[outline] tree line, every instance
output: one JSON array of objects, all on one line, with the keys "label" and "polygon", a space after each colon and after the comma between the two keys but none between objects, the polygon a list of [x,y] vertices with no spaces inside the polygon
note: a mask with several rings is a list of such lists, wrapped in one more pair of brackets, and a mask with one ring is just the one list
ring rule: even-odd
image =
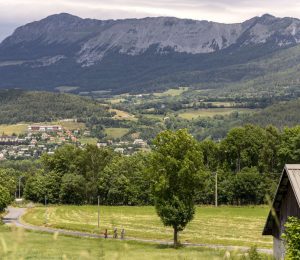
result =
[{"label": "tree line", "polygon": [[[11,200],[15,195],[19,176],[24,176],[21,180],[21,193],[25,198],[34,202],[43,203],[46,196],[48,203],[77,204],[95,204],[99,195],[101,204],[112,205],[154,205],[153,190],[153,174],[159,170],[151,171],[155,162],[157,168],[161,167],[161,161],[152,162],[155,154],[155,144],[153,151],[148,153],[140,152],[128,157],[114,152],[108,148],[99,148],[90,144],[83,149],[72,145],[67,145],[60,148],[52,155],[44,154],[39,161],[30,163],[26,162],[5,162],[1,164],[0,185],[2,189],[6,189]],[[260,204],[268,202],[274,194],[280,174],[285,163],[296,163],[300,161],[300,126],[285,129],[281,131],[271,125],[264,128],[252,125],[246,125],[242,127],[233,128],[221,142],[215,142],[209,139],[199,142],[192,138],[197,144],[196,152],[200,154],[194,159],[204,163],[201,167],[203,182],[196,191],[194,201],[198,204],[214,204],[214,198],[216,174],[218,181],[218,200],[220,204],[244,205],[249,204]],[[162,133],[177,133],[170,131],[165,131]]]}]

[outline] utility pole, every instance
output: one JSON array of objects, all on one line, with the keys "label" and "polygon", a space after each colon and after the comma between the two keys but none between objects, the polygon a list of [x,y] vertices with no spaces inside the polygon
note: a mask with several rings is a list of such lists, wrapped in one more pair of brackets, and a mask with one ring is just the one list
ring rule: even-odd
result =
[{"label": "utility pole", "polygon": [[218,207],[218,174],[216,170],[215,175],[215,207]]},{"label": "utility pole", "polygon": [[45,195],[45,208],[46,206],[45,215],[45,223],[46,225],[48,220],[47,211],[47,198]]},{"label": "utility pole", "polygon": [[98,229],[100,225],[100,196],[98,196]]},{"label": "utility pole", "polygon": [[20,175],[19,180],[19,192],[18,190],[19,195],[19,199],[21,199],[21,181],[22,177]]}]

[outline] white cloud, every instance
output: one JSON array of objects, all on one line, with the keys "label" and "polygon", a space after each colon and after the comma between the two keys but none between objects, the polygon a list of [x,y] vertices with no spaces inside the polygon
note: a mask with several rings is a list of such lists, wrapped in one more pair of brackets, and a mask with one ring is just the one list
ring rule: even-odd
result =
[{"label": "white cloud", "polygon": [[282,17],[285,16],[300,17],[300,5],[299,0],[218,0],[146,0],[57,0],[0,0],[0,36],[11,32],[11,26],[4,26],[8,24],[20,25],[34,20],[38,20],[54,13],[66,12],[83,17],[87,17],[99,19],[113,19],[130,18],[134,17],[139,18],[147,16],[173,16],[181,18],[188,18],[202,20],[206,20],[229,23],[240,22],[255,16],[267,13]]}]

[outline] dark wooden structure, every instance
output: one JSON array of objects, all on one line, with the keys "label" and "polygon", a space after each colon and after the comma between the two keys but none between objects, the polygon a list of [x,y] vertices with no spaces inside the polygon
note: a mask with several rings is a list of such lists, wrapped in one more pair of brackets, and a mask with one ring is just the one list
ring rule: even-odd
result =
[{"label": "dark wooden structure", "polygon": [[273,250],[275,259],[283,259],[285,254],[285,250],[283,242],[281,236],[284,231],[284,225],[288,218],[288,217],[293,216],[300,218],[300,164],[290,164],[285,166],[279,183],[272,207],[269,214],[263,231],[263,235],[273,235]]}]

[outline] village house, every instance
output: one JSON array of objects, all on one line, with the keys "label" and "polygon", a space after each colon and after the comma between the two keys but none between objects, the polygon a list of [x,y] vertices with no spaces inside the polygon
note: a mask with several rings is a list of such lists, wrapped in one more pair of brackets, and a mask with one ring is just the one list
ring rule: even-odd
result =
[{"label": "village house", "polygon": [[50,136],[46,133],[43,133],[41,137],[42,140],[47,140],[49,137]]},{"label": "village house", "polygon": [[142,147],[146,147],[147,146],[147,142],[142,139],[135,139],[133,143],[133,145],[139,146]]},{"label": "village house", "polygon": [[18,142],[18,138],[15,136],[9,136],[4,135],[0,136],[0,143],[1,145],[10,144],[14,144]]},{"label": "village house", "polygon": [[115,148],[114,151],[119,153],[124,154],[125,149],[123,148]]},{"label": "village house", "polygon": [[62,131],[62,127],[58,125],[30,125],[32,126],[28,126],[28,132],[55,132]]},{"label": "village house", "polygon": [[281,237],[284,231],[284,226],[288,218],[288,217],[292,216],[300,218],[300,164],[289,164],[285,166],[282,174],[273,203],[270,211],[263,231],[263,235],[273,235],[273,252],[275,259],[284,259],[285,251],[284,244]]},{"label": "village house", "polygon": [[109,145],[106,143],[101,142],[103,143],[97,143],[97,147],[99,148],[102,147],[106,147]]}]

